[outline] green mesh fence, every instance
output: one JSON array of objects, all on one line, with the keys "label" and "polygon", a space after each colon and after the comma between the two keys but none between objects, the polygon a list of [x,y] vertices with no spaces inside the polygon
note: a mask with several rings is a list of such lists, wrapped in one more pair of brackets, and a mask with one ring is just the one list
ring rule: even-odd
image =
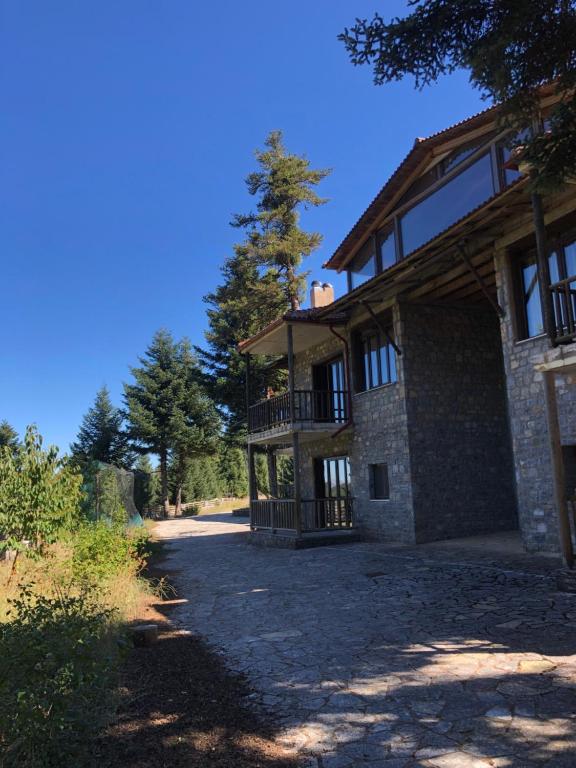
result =
[{"label": "green mesh fence", "polygon": [[143,520],[134,502],[134,473],[100,462],[93,462],[84,469],[84,482],[83,489],[85,493],[84,512],[89,519],[96,520],[104,520],[129,526],[136,526],[143,525]]}]

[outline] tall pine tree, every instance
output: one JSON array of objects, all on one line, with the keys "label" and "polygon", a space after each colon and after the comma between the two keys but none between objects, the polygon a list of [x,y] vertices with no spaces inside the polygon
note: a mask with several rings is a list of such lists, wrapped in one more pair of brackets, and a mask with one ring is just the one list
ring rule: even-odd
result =
[{"label": "tall pine tree", "polygon": [[[209,349],[196,349],[207,376],[207,383],[211,395],[224,412],[228,435],[234,437],[243,433],[246,418],[245,373],[246,360],[237,350],[238,343],[248,338],[279,317],[289,308],[285,295],[275,273],[269,271],[261,276],[258,267],[250,257],[246,247],[237,245],[233,256],[227,260],[221,270],[223,281],[216,291],[205,296],[204,300],[208,305],[208,329],[205,334]],[[283,372],[271,370],[264,361],[255,358],[252,362],[251,384],[254,397],[263,396],[267,386],[280,389],[285,379]]]},{"label": "tall pine tree", "polygon": [[246,182],[250,194],[257,198],[256,212],[234,217],[232,225],[248,230],[248,253],[256,265],[272,271],[285,292],[286,300],[292,309],[299,309],[306,276],[298,271],[303,260],[319,247],[323,237],[317,232],[306,232],[299,225],[301,208],[318,207],[327,201],[319,197],[314,188],[330,173],[329,169],[311,169],[309,161],[304,157],[287,153],[280,131],[272,131],[265,141],[265,149],[256,151],[256,158],[260,169],[248,175]]},{"label": "tall pine tree", "polygon": [[94,404],[83,417],[76,441],[71,444],[70,448],[73,458],[82,465],[92,461],[99,461],[126,469],[130,468],[134,459],[134,452],[131,450],[127,434],[123,427],[123,418],[120,410],[112,404],[108,390],[104,385],[96,394]]},{"label": "tall pine tree", "polygon": [[169,482],[168,475],[169,459],[173,462],[181,482],[182,469],[189,458],[211,451],[218,434],[218,419],[213,405],[203,392],[199,383],[200,371],[187,341],[175,342],[169,332],[162,330],[156,333],[144,356],[140,358],[140,366],[130,369],[135,383],[124,385],[129,431],[139,451],[157,454],[160,464],[161,494],[164,511],[167,516],[169,505]]}]

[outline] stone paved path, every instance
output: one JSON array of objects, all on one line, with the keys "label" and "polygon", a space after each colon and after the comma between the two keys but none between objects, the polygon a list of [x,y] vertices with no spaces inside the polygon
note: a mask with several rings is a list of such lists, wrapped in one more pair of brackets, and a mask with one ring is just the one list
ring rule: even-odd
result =
[{"label": "stone paved path", "polygon": [[276,713],[282,725],[282,739],[306,755],[306,764],[318,768],[380,767],[385,768],[487,768],[576,767],[576,596],[556,593],[546,577],[456,561],[454,552],[444,563],[440,554],[388,548],[381,544],[363,543],[296,551],[255,548],[247,544],[247,527],[230,515],[217,515],[161,522],[156,530],[168,545],[168,567],[174,569],[184,602],[175,609],[174,620],[182,627],[202,635],[226,655],[228,667],[245,672],[254,684],[257,702]]}]

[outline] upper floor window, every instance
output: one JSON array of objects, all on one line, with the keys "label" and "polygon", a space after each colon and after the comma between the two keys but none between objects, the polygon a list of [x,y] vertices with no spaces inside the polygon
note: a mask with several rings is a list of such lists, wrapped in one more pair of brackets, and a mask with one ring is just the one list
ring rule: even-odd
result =
[{"label": "upper floor window", "polygon": [[[559,337],[574,335],[576,318],[576,241],[571,240],[555,243],[549,257],[549,268],[551,284],[548,288],[552,293],[554,320],[556,327],[556,333]],[[518,313],[518,338],[530,338],[545,333],[535,252],[530,252],[516,261]]]},{"label": "upper floor window", "polygon": [[455,177],[434,191],[411,209],[400,219],[404,254],[407,255],[437,235],[471,211],[494,194],[494,185],[492,175],[492,166],[490,154],[486,153]]},{"label": "upper floor window", "polygon": [[369,279],[377,274],[376,250],[373,238],[370,238],[353,261],[349,271],[349,286],[351,290],[357,287]]},{"label": "upper floor window", "polygon": [[[359,338],[360,348],[360,357],[357,374],[357,391],[364,391],[397,381],[396,355],[394,349],[387,336],[379,330],[372,329],[361,334]],[[392,338],[392,329],[388,335]]]}]

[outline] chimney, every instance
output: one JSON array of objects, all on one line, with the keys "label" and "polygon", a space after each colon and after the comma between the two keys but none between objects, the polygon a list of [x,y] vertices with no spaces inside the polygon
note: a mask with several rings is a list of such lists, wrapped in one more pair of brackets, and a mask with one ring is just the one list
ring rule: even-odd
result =
[{"label": "chimney", "polygon": [[334,291],[333,286],[329,283],[322,284],[316,280],[312,282],[310,294],[310,301],[312,309],[326,306],[334,302]]}]

